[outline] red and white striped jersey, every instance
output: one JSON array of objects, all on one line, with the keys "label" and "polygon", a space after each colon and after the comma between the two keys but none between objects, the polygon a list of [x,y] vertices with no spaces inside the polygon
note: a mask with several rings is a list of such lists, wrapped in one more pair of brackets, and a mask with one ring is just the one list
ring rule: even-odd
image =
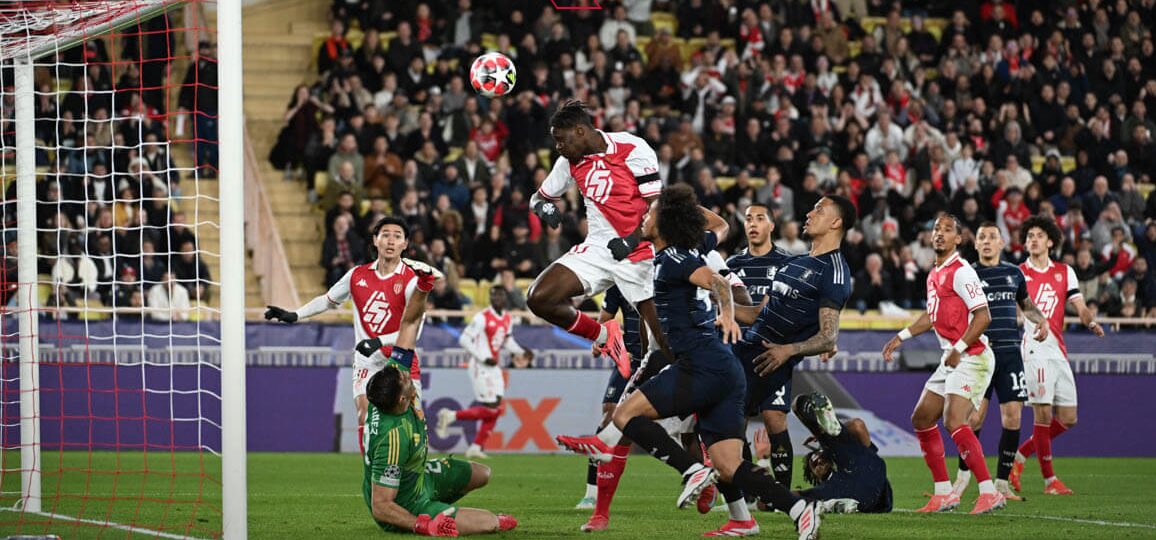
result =
[{"label": "red and white striped jersey", "polygon": [[[945,350],[951,348],[965,333],[975,310],[987,306],[987,298],[979,278],[975,271],[957,252],[952,254],[949,258],[930,272],[927,279],[927,310],[941,346]],[[967,355],[976,355],[982,353],[987,346],[987,338],[982,336],[965,351]]]},{"label": "red and white striped jersey", "polygon": [[[1049,325],[1049,335],[1044,344],[1057,345],[1066,358],[1067,354],[1063,338],[1065,307],[1067,303],[1078,297],[1082,297],[1078,287],[1079,283],[1073,269],[1064,263],[1049,261],[1047,268],[1039,269],[1033,266],[1029,260],[1022,263],[1020,267],[1024,275],[1029,296],[1047,320]],[[1034,339],[1035,325],[1029,320],[1025,319],[1025,339]]]},{"label": "red and white striped jersey", "polygon": [[499,359],[503,350],[514,354],[522,354],[525,350],[512,338],[512,328],[513,318],[509,310],[499,316],[492,307],[488,307],[473,316],[470,323],[463,331],[459,339],[459,343],[471,356],[475,360]]},{"label": "red and white striped jersey", "polygon": [[[612,239],[628,236],[638,228],[649,207],[644,198],[658,195],[662,187],[656,154],[644,139],[625,132],[598,132],[608,144],[605,153],[584,156],[578,163],[570,163],[565,157],[559,157],[550,173],[538,190],[538,195],[548,199],[557,199],[565,193],[572,182],[576,183],[586,208],[588,225],[586,242],[604,246]],[[630,257],[633,262],[654,257],[649,242],[643,242]]]}]

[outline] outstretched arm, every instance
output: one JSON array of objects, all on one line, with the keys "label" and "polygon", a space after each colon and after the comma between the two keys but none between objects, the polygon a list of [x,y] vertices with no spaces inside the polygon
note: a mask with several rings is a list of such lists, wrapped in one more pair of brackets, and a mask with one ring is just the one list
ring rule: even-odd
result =
[{"label": "outstretched arm", "polygon": [[925,310],[916,321],[905,328],[890,340],[885,346],[882,352],[884,360],[888,362],[892,361],[894,351],[898,349],[902,342],[921,334],[931,329],[932,325],[929,315]]},{"label": "outstretched arm", "polygon": [[792,358],[798,356],[806,356],[834,351],[837,341],[840,310],[830,307],[819,307],[819,319],[820,327],[817,333],[804,341],[788,344],[774,344],[764,340],[762,344],[767,349],[753,360],[756,373],[761,376],[765,376],[781,366]]}]

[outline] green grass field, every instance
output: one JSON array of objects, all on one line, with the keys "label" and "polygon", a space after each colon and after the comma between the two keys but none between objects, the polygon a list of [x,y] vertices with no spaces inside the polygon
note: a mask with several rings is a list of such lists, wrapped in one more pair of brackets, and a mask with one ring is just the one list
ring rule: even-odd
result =
[{"label": "green grass field", "polygon": [[[1150,511],[1156,500],[1156,459],[1057,459],[1057,469],[1076,497],[1043,497],[1038,471],[1031,462],[1025,477],[1027,499],[991,516],[966,516],[976,494],[974,486],[964,500],[964,511],[945,515],[919,515],[908,512],[922,505],[931,480],[921,459],[889,459],[888,464],[898,512],[888,515],[830,515],[823,521],[823,538],[930,538],[950,533],[952,538],[1156,538],[1156,516]],[[155,527],[161,522],[170,534],[202,536],[220,527],[219,485],[211,481],[201,484],[201,467],[219,479],[219,462],[214,458],[154,453],[146,460],[138,454],[119,454],[120,474],[89,475],[76,469],[44,478],[45,496],[59,492],[67,496],[45,502],[46,510],[55,503],[55,513]],[[384,536],[371,521],[361,497],[361,464],[356,456],[331,454],[252,454],[249,463],[249,529],[252,539],[322,538],[345,539]],[[583,492],[585,460],[572,456],[505,456],[488,459],[494,475],[489,486],[466,497],[460,504],[510,513],[519,518],[520,527],[504,538],[576,538],[586,536],[577,530],[589,513],[571,509]],[[617,496],[610,529],[598,538],[652,538],[659,536],[691,538],[723,524],[725,514],[698,515],[695,511],[674,509],[679,480],[672,471],[646,455],[632,455]],[[19,514],[0,511],[0,536],[51,532],[67,539],[144,537],[123,531],[26,516],[18,531]],[[757,514],[764,538],[792,537],[793,526],[783,514]],[[117,454],[93,454],[91,469],[115,470]],[[65,454],[64,465],[70,468],[89,468],[88,454]],[[5,494],[18,487],[18,479],[8,473],[2,480]],[[55,470],[61,454],[47,454],[46,467]],[[0,498],[0,506],[10,507],[13,497]],[[5,456],[11,468],[17,455]],[[89,498],[69,497],[87,491]],[[141,492],[148,498],[137,505]]]}]

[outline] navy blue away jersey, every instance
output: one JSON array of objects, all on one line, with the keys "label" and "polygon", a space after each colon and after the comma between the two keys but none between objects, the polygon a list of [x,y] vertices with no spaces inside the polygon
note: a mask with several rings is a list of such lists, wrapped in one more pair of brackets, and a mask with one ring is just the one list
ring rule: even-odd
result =
[{"label": "navy blue away jersey", "polygon": [[625,347],[633,357],[639,359],[643,357],[642,344],[640,330],[640,317],[634,306],[623,297],[616,285],[606,291],[601,310],[616,315],[620,310],[623,316],[623,337]]},{"label": "navy blue away jersey", "polygon": [[699,267],[707,266],[699,251],[667,247],[657,254],[656,259],[654,297],[659,319],[672,351],[677,354],[691,351],[705,342],[717,339],[714,327],[715,313],[707,291],[698,287],[688,280]]},{"label": "navy blue away jersey", "polygon": [[838,249],[817,256],[803,255],[789,259],[777,272],[768,304],[762,309],[756,321],[744,336],[744,342],[759,343],[761,339],[780,344],[800,342],[813,336],[819,331],[819,308],[826,307],[842,310],[851,292],[851,276],[849,267]]},{"label": "navy blue away jersey", "polygon": [[749,248],[745,248],[727,260],[727,266],[744,284],[751,298],[757,305],[770,292],[772,283],[778,270],[794,255],[774,245],[771,251],[761,256],[754,255],[749,253]]},{"label": "navy blue away jersey", "polygon": [[991,316],[991,322],[985,333],[992,346],[1020,346],[1021,336],[1017,321],[1017,305],[1027,297],[1026,281],[1023,274],[1018,266],[1005,262],[1001,262],[992,266],[984,266],[977,262],[972,264],[980,280],[987,297],[988,306]]}]

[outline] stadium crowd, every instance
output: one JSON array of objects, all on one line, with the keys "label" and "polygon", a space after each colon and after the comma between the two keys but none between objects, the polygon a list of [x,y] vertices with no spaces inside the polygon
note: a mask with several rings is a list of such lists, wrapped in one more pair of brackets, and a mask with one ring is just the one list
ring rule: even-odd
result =
[{"label": "stadium crowd", "polygon": [[[856,203],[862,223],[848,235],[842,250],[855,275],[853,308],[921,307],[925,277],[933,262],[929,226],[940,211],[954,212],[967,227],[964,256],[975,261],[970,235],[984,220],[997,223],[1008,241],[1006,260],[1024,260],[1020,226],[1030,214],[1052,215],[1066,235],[1054,254],[1075,267],[1085,299],[1103,316],[1156,316],[1156,197],[1149,197],[1156,171],[1156,51],[1156,1],[885,2],[880,0],[747,1],[715,0],[601,2],[602,10],[559,11],[539,0],[501,2],[334,0],[330,33],[316,50],[317,83],[295,88],[285,114],[286,124],[269,159],[291,179],[302,177],[325,212],[326,239],[320,256],[330,284],[364,258],[370,223],[390,212],[406,217],[413,231],[408,256],[430,260],[451,277],[433,296],[438,307],[459,308],[464,298],[453,289],[458,278],[503,281],[532,277],[585,236],[582,206],[574,190],[563,204],[566,218],[558,230],[542,227],[527,202],[554,163],[547,119],[562,99],[585,100],[602,130],[635,132],[657,150],[663,182],[692,184],[703,204],[731,221],[731,233],[719,249],[732,253],[745,243],[741,225],[744,208],[755,200],[771,204],[776,220],[775,243],[793,252],[808,249],[800,234],[802,216],[825,192],[846,195]],[[520,79],[512,96],[491,101],[473,94],[466,74],[471,60],[488,49],[514,58]]]},{"label": "stadium crowd", "polygon": [[[171,15],[163,14],[120,32],[115,39],[93,38],[58,54],[55,69],[48,62],[36,68],[35,134],[36,140],[38,257],[39,305],[46,307],[97,307],[136,308],[117,311],[120,319],[184,320],[207,316],[195,308],[210,299],[211,275],[201,255],[189,212],[195,205],[194,197],[181,197],[182,181],[216,176],[216,50],[210,42],[201,42],[181,80],[173,65],[174,36],[170,33]],[[5,227],[3,305],[14,302],[17,282],[16,181],[7,182],[3,212]],[[12,65],[3,65],[2,127],[4,163],[15,163],[15,98]],[[192,142],[196,167],[179,168],[171,153],[175,142]],[[52,315],[70,319],[77,314],[52,310]],[[90,318],[108,318],[97,310]]]}]

